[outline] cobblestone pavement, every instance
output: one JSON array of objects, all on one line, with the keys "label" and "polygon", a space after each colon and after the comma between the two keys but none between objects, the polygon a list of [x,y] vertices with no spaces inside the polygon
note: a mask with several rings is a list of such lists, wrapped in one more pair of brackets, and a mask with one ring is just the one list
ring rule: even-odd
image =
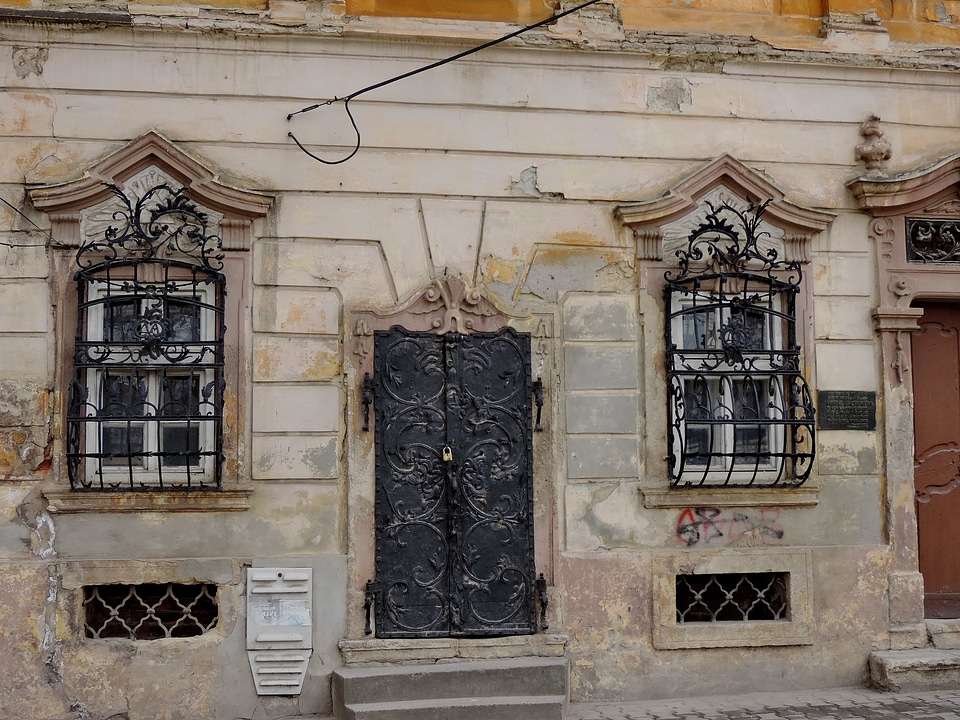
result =
[{"label": "cobblestone pavement", "polygon": [[565,720],[847,720],[855,719],[870,720],[960,720],[960,687],[953,690],[909,693],[884,693],[861,688],[851,688],[813,691],[760,693],[737,696],[713,696],[675,700],[601,704],[573,703],[564,715]]}]

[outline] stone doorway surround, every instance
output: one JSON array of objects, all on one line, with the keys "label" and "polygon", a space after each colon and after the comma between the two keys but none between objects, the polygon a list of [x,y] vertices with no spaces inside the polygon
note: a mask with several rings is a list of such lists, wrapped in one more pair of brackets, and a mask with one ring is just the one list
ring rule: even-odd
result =
[{"label": "stone doorway surround", "polygon": [[918,300],[960,301],[960,263],[955,260],[927,262],[908,261],[906,218],[913,217],[933,220],[960,219],[960,152],[914,170],[887,176],[876,171],[847,183],[860,209],[870,213],[869,238],[876,245],[879,301],[872,314],[881,343],[885,473],[885,520],[892,556],[891,571],[888,579],[889,597],[890,649],[922,648],[928,644],[928,628],[924,622],[923,580],[919,571],[917,525],[914,503],[914,422],[910,339],[909,334],[918,331],[923,309],[911,306]]},{"label": "stone doorway surround", "polygon": [[[349,329],[344,348],[344,362],[350,388],[348,403],[348,537],[350,562],[347,607],[347,634],[339,643],[344,665],[363,665],[420,663],[454,659],[473,660],[531,657],[564,657],[568,637],[550,632],[495,638],[379,639],[365,633],[364,582],[374,577],[374,464],[375,412],[371,405],[368,417],[363,402],[364,374],[373,374],[374,332],[400,325],[411,332],[456,333],[495,332],[507,326],[532,336],[533,379],[542,374],[544,385],[544,419],[550,414],[550,404],[556,402],[557,393],[553,383],[553,315],[541,313],[515,315],[454,270],[447,269],[406,300],[390,308],[356,308],[346,313],[345,324]],[[534,551],[537,574],[545,573],[549,598],[552,594],[555,555],[554,532],[556,497],[552,481],[552,420],[543,433],[534,433],[534,532],[537,539]],[[553,623],[557,611],[550,607],[547,618]]]}]

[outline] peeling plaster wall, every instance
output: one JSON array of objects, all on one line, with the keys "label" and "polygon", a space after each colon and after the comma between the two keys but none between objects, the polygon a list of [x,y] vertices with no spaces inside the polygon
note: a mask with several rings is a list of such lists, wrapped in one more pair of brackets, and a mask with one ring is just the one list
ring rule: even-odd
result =
[{"label": "peeling plaster wall", "polygon": [[[899,168],[955,152],[960,92],[949,53],[932,60],[905,47],[892,55],[835,53],[825,44],[782,50],[747,40],[701,43],[680,35],[603,39],[611,53],[572,50],[572,42],[540,35],[541,48],[498,48],[354,102],[365,145],[350,163],[327,168],[307,159],[286,137],[289,130],[325,157],[342,157],[353,145],[352,129],[338,106],[286,121],[286,114],[318,97],[332,97],[449,55],[449,43],[407,39],[324,38],[276,29],[282,13],[299,28],[300,3],[271,4],[271,22],[249,11],[220,34],[193,30],[215,24],[209,13],[142,8],[139,21],[179,32],[109,26],[78,31],[8,23],[0,47],[0,193],[43,228],[49,221],[24,202],[24,184],[64,183],[144,131],[155,128],[216,169],[223,182],[276,196],[271,216],[255,226],[248,285],[242,287],[246,340],[240,473],[228,482],[253,485],[250,508],[240,512],[50,513],[41,490],[63,486],[61,424],[63,318],[43,233],[5,206],[0,207],[0,652],[2,715],[12,718],[269,718],[328,713],[330,672],[341,664],[337,639],[362,639],[362,569],[373,562],[373,434],[362,436],[351,310],[394,307],[445,273],[455,273],[516,316],[546,318],[534,342],[547,390],[546,432],[536,438],[537,563],[551,582],[551,631],[568,634],[573,699],[619,699],[855,684],[863,680],[867,651],[888,646],[887,598],[891,556],[883,514],[883,432],[821,431],[812,504],[647,507],[642,490],[664,489],[661,299],[645,278],[633,241],[613,217],[617,203],[657,197],[712,157],[727,152],[776,183],[795,202],[838,214],[831,228],[816,240],[805,273],[812,290],[804,326],[806,372],[816,389],[880,389],[878,347],[869,317],[877,296],[874,249],[844,182],[863,172],[854,155],[859,125],[871,112],[881,116]],[[810,554],[813,642],[778,646],[672,650],[654,647],[652,627],[656,562],[693,551],[722,559],[799,549]],[[256,698],[244,649],[244,567],[271,563],[314,567],[316,633],[307,686],[301,698]],[[222,619],[215,632],[198,639],[141,643],[83,640],[79,599],[84,583],[217,581]],[[636,23],[637,7],[623,6],[623,24]],[[814,16],[795,1],[793,14]]]}]

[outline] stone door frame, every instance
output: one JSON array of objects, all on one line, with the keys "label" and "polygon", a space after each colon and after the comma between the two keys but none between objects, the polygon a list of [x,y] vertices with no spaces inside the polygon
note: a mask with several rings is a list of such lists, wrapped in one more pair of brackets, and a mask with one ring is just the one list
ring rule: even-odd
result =
[{"label": "stone door frame", "polygon": [[885,514],[887,539],[893,553],[888,580],[891,649],[923,647],[927,642],[923,605],[923,580],[919,570],[917,524],[914,503],[914,423],[910,334],[918,331],[923,310],[912,305],[919,300],[960,301],[960,262],[925,263],[908,261],[906,247],[906,217],[960,218],[960,152],[925,167],[891,176],[867,175],[847,183],[860,209],[870,214],[868,237],[876,248],[879,302],[873,313],[875,328],[880,337],[885,475]]}]

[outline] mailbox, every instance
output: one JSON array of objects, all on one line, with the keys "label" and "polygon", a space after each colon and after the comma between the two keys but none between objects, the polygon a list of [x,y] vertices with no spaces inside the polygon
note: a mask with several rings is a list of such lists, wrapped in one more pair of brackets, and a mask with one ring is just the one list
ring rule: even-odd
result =
[{"label": "mailbox", "polygon": [[301,692],[312,647],[312,568],[249,568],[247,572],[247,650],[258,695],[295,695]]}]

